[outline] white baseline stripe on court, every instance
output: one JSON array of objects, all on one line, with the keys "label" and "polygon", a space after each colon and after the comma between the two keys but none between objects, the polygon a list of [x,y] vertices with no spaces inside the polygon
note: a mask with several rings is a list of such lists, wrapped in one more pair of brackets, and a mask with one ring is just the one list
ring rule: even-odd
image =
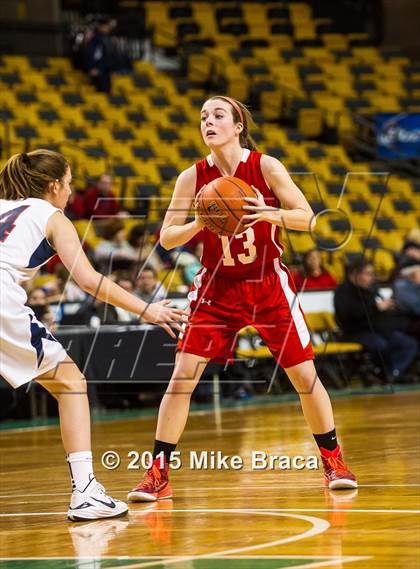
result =
[{"label": "white baseline stripe on court", "polygon": [[[223,510],[215,509],[171,509],[171,513],[177,512],[182,513],[211,513],[215,512],[224,513],[246,513],[265,514],[269,515],[270,513],[274,514],[282,512],[337,512],[337,508],[269,508],[267,509],[259,508],[257,509],[227,509]],[[345,513],[396,513],[419,514],[420,510],[396,509],[348,509]],[[41,516],[67,515],[67,511],[65,512],[33,512],[11,513],[0,513],[0,517],[18,517]],[[131,513],[141,512],[144,510],[130,510]],[[167,514],[167,510],[163,510],[160,512]],[[156,513],[160,513],[159,509],[153,512]]]},{"label": "white baseline stripe on court", "polygon": [[[285,538],[263,543],[235,548],[208,554],[182,556],[169,560],[165,560],[165,565],[174,564],[184,561],[190,561],[198,559],[206,559],[218,557],[223,557],[248,551],[264,549],[289,543],[318,535],[326,531],[331,526],[328,522],[319,518],[308,516],[265,511],[260,511],[249,509],[239,509],[235,510],[227,509],[206,509],[206,513],[230,513],[234,511],[238,513],[275,516],[297,519],[309,522],[313,527],[301,533]],[[153,567],[161,564],[160,560],[145,563],[131,564],[127,566],[131,569],[143,569],[147,567]],[[174,510],[181,512],[188,512],[191,510]]]},{"label": "white baseline stripe on court", "polygon": [[[177,487],[177,491],[180,492],[184,491],[193,492],[227,490],[236,490],[240,491],[250,489],[279,490],[288,489],[292,489],[292,490],[325,488],[324,484],[302,485],[295,484],[290,486],[281,484],[277,485],[270,484],[270,486],[264,485],[242,485],[202,487],[196,488],[184,487]],[[66,492],[40,493],[11,494],[0,495],[0,499],[40,497],[45,496],[57,496],[70,495],[70,491]],[[358,488],[368,487],[379,488],[394,488],[409,488],[420,487],[420,484],[358,484]],[[126,492],[126,488],[121,489],[114,489],[114,493]]]}]

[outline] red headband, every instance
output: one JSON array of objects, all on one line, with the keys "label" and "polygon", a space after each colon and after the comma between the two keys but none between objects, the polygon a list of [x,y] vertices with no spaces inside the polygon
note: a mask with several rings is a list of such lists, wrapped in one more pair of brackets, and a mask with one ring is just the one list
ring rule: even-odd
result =
[{"label": "red headband", "polygon": [[236,110],[240,117],[242,123],[244,124],[244,120],[242,111],[240,107],[235,100],[227,96],[220,96],[216,98],[219,98],[225,100],[229,103],[230,103],[232,107]]}]

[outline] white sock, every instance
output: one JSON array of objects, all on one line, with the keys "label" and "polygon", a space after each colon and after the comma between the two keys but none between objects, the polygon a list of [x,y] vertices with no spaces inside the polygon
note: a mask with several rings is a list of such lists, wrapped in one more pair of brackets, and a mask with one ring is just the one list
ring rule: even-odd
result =
[{"label": "white sock", "polygon": [[76,489],[83,492],[91,480],[94,476],[93,469],[93,459],[91,451],[82,451],[80,452],[71,453],[67,456],[67,460],[69,467],[73,491]]}]

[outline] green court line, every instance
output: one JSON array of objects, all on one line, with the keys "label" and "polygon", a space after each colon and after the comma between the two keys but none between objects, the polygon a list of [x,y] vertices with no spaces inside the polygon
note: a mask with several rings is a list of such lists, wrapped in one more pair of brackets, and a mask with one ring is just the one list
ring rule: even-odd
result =
[{"label": "green court line", "polygon": [[[179,569],[187,568],[194,569],[276,569],[307,565],[309,569],[313,563],[323,561],[319,557],[315,559],[301,558],[303,559],[293,558],[288,559],[283,557],[279,558],[275,558],[271,557],[266,559],[258,558],[248,558],[240,559],[236,558],[198,559],[171,563],[174,568]],[[88,559],[74,559],[70,558],[64,559],[33,559],[29,558],[26,560],[0,560],[0,569],[93,569],[106,569],[112,567],[123,567],[129,569],[130,566],[141,563],[150,563],[151,558],[136,558],[124,559],[120,558],[110,559],[100,559],[96,558]],[[167,569],[168,565],[165,563],[165,559],[162,559],[162,564],[154,565],[154,569]],[[159,562],[159,558],[153,561]]]},{"label": "green court line", "polygon": [[[396,393],[407,393],[420,391],[420,383],[418,384],[386,386],[382,387],[360,388],[350,388],[339,390],[329,390],[330,399],[337,399],[353,397],[381,395]],[[295,392],[276,395],[258,395],[244,401],[226,400],[221,402],[221,409],[229,409],[233,408],[238,409],[298,401],[299,397]],[[99,423],[117,421],[128,419],[133,419],[153,416],[157,416],[158,406],[141,409],[111,410],[96,413],[92,411],[92,422]],[[0,431],[6,431],[14,429],[30,429],[36,427],[44,427],[58,425],[58,417],[49,417],[44,419],[7,420],[0,422]],[[202,404],[194,403],[191,406],[191,412],[212,411],[214,407],[213,403]]]}]

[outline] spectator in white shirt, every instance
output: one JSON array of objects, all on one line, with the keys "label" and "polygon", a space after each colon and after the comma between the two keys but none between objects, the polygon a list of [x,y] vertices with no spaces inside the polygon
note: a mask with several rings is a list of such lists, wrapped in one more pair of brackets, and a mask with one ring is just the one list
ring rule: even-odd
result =
[{"label": "spectator in white shirt", "polygon": [[136,282],[136,288],[134,292],[141,299],[148,303],[161,301],[165,299],[167,295],[167,291],[163,285],[158,279],[156,270],[150,266],[143,267],[138,276]]}]

